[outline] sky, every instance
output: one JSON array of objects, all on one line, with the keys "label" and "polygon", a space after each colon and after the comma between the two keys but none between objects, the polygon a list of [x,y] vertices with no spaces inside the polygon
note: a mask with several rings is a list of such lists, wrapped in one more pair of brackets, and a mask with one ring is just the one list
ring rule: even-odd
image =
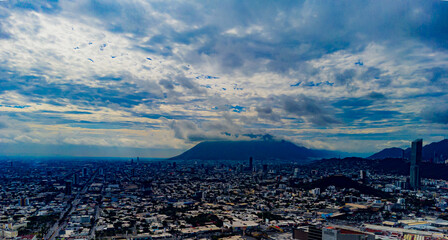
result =
[{"label": "sky", "polygon": [[26,1],[0,0],[0,155],[128,156],[167,157],[176,155],[202,141],[215,140],[287,140],[309,148],[343,151],[364,155],[389,147],[408,147],[413,139],[423,138],[424,144],[445,139],[448,133],[448,1],[392,1],[388,0],[360,1],[286,1],[239,0],[213,1],[126,0]]}]

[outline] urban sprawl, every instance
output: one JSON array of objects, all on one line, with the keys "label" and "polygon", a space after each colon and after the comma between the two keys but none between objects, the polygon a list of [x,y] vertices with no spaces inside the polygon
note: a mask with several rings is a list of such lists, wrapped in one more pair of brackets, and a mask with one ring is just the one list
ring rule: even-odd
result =
[{"label": "urban sprawl", "polygon": [[230,239],[260,239],[347,240],[400,239],[415,240],[448,239],[448,217],[445,213],[448,199],[448,182],[444,180],[421,178],[420,172],[422,141],[417,140],[412,143],[412,152],[409,161],[409,175],[385,173],[365,165],[336,159],[299,165],[295,162],[261,161],[251,158],[246,161],[191,161],[153,160],[136,158],[123,160],[119,159],[5,159],[0,162],[0,239]]}]

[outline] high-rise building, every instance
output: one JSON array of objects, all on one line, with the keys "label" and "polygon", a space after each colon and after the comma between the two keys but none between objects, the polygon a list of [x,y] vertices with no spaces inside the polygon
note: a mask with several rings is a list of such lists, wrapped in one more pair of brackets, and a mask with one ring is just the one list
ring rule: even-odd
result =
[{"label": "high-rise building", "polygon": [[269,165],[265,164],[263,166],[263,173],[268,173],[268,166]]},{"label": "high-rise building", "polygon": [[83,167],[82,172],[82,177],[86,177],[88,174],[88,168],[87,167]]},{"label": "high-rise building", "polygon": [[73,176],[73,184],[76,185],[74,186],[79,185],[79,178],[78,173],[74,173]]},{"label": "high-rise building", "polygon": [[360,180],[365,180],[366,178],[366,171],[364,170],[360,170]]},{"label": "high-rise building", "polygon": [[29,206],[29,199],[25,197],[20,197],[19,202],[19,206],[23,207],[24,206]]},{"label": "high-rise building", "polygon": [[253,159],[254,158],[250,157],[249,162],[249,170],[252,171],[253,171]]},{"label": "high-rise building", "polygon": [[410,177],[410,185],[412,189],[419,189],[420,187],[421,180],[420,175],[420,165],[422,157],[422,139],[418,139],[414,141],[413,141],[411,145],[411,156]]},{"label": "high-rise building", "polygon": [[65,194],[67,195],[71,195],[72,193],[72,182],[70,181],[66,181],[65,184]]}]

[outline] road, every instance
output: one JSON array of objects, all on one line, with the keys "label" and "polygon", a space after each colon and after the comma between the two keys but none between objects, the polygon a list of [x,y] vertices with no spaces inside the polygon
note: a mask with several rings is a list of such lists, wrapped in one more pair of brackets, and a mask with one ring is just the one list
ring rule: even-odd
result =
[{"label": "road", "polygon": [[[66,221],[65,221],[73,212],[74,211],[81,200],[83,195],[86,193],[90,185],[91,185],[97,174],[97,170],[95,172],[89,180],[83,187],[82,189],[68,205],[67,209],[63,214],[61,213],[60,219],[52,226],[43,239],[54,240],[60,231],[60,230],[64,229],[66,225]],[[58,224],[61,223],[61,225]]]},{"label": "road", "polygon": [[95,230],[97,223],[98,217],[99,219],[101,209],[100,208],[98,203],[95,208],[95,213],[94,222],[91,229],[90,230],[89,235],[91,240],[92,239],[93,239],[95,235]]}]

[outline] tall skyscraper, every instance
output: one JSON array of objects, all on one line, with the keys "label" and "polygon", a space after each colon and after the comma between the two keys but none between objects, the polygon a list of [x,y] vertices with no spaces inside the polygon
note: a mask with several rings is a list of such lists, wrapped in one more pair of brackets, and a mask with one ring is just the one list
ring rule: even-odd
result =
[{"label": "tall skyscraper", "polygon": [[88,168],[87,167],[83,167],[82,170],[82,177],[86,177],[88,174]]},{"label": "tall skyscraper", "polygon": [[249,162],[249,170],[252,171],[253,171],[253,159],[254,158],[250,157]]},{"label": "tall skyscraper", "polygon": [[74,173],[73,176],[73,183],[75,186],[79,185],[79,178],[78,173]]},{"label": "tall skyscraper", "polygon": [[414,141],[413,140],[411,147],[411,156],[410,177],[410,185],[412,189],[419,189],[420,187],[420,171],[419,166],[421,162],[422,156],[422,139],[418,139]]},{"label": "tall skyscraper", "polygon": [[29,199],[25,197],[20,197],[19,202],[19,206],[23,207],[24,206],[29,206]]},{"label": "tall skyscraper", "polygon": [[365,180],[366,178],[366,171],[364,170],[360,170],[360,178],[361,180]]},{"label": "tall skyscraper", "polygon": [[67,195],[71,195],[72,193],[72,182],[70,181],[66,181],[65,184],[65,194]]}]

